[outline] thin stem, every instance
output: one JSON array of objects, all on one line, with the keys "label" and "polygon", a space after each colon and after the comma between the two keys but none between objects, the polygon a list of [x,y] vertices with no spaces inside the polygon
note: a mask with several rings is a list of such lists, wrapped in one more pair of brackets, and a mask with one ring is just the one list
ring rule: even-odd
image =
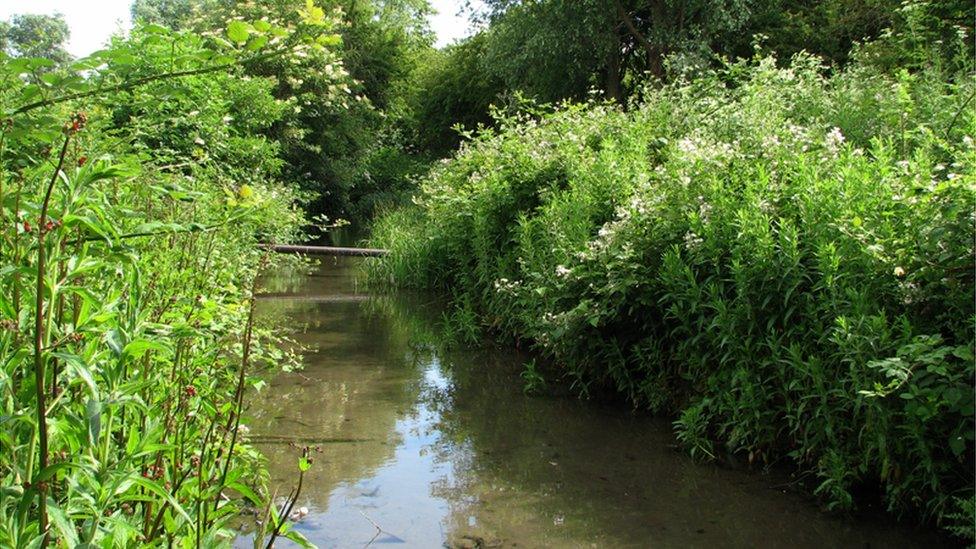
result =
[{"label": "thin stem", "polygon": [[953,117],[945,132],[946,139],[949,139],[951,131],[956,123],[959,117],[976,95],[976,90],[974,90],[969,96],[956,113]]},{"label": "thin stem", "polygon": [[[279,516],[265,549],[272,549],[275,539],[279,536],[281,528],[290,515],[292,510],[300,495],[303,483],[304,471],[301,467],[297,486],[294,494],[286,504],[281,515]],[[304,447],[302,454],[303,459],[308,459],[309,447]]]},{"label": "thin stem", "polygon": [[[46,423],[47,412],[45,402],[45,362],[43,356],[44,326],[44,286],[46,254],[46,248],[44,244],[48,209],[53,189],[63,166],[71,135],[70,131],[66,133],[56,169],[47,187],[42,206],[37,230],[39,242],[37,256],[36,299],[34,342],[34,361],[36,392],[37,417],[39,437],[40,455],[39,472],[43,472],[48,467],[48,441]],[[37,486],[39,513],[39,530],[43,536],[40,546],[43,549],[47,546],[48,538],[47,534],[48,522],[46,502],[47,491],[45,482],[38,482]]]},{"label": "thin stem", "polygon": [[[248,316],[244,336],[241,367],[235,394],[235,408],[233,428],[231,432],[231,440],[218,487],[222,490],[228,473],[239,430],[241,413],[243,402],[244,384],[249,363],[255,304],[255,297],[258,277],[268,257],[269,251],[266,251],[262,258],[253,280],[252,284]],[[221,498],[217,497],[214,503],[214,511],[218,506]]]}]

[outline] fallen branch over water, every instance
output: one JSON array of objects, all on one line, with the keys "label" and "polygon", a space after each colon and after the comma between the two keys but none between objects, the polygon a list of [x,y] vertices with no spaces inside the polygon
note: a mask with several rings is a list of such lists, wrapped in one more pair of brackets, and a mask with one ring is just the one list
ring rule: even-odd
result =
[{"label": "fallen branch over water", "polygon": [[380,249],[341,247],[298,245],[264,244],[262,246],[278,253],[293,253],[309,255],[348,256],[368,256],[373,257],[384,256],[388,254],[388,250]]},{"label": "fallen branch over water", "polygon": [[322,295],[309,295],[282,293],[276,292],[261,294],[254,296],[259,300],[265,299],[286,300],[299,300],[307,302],[324,303],[334,303],[357,302],[367,301],[370,297],[368,294],[354,294]]},{"label": "fallen branch over water", "polygon": [[288,444],[292,443],[311,444],[352,443],[372,442],[376,439],[354,438],[332,438],[278,435],[250,435],[248,438],[250,443],[259,444]]}]

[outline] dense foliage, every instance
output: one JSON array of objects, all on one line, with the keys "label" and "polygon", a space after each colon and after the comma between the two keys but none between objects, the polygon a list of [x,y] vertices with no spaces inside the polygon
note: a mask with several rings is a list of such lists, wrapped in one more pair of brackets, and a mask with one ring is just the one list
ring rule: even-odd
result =
[{"label": "dense foliage", "polygon": [[[420,52],[430,49],[432,40],[425,21],[429,9],[426,0],[331,0],[322,6],[337,23],[334,34],[328,36],[328,48],[299,57],[269,59],[247,65],[245,73],[256,78],[274,78],[273,97],[290,104],[272,125],[257,132],[278,144],[283,162],[281,178],[291,186],[302,191],[310,211],[335,219],[352,215],[364,220],[372,212],[360,204],[382,199],[391,180],[381,177],[379,183],[372,175],[385,169],[383,158],[391,152],[405,150],[393,123],[402,116],[403,83],[416,67]],[[207,34],[233,18],[269,20],[284,23],[293,22],[298,16],[292,0],[263,0],[244,2],[221,0],[135,0],[132,10],[134,19]],[[397,173],[396,184],[406,179]]]},{"label": "dense foliage", "polygon": [[584,101],[596,95],[625,104],[650,82],[666,82],[720,64],[720,59],[750,58],[757,46],[786,60],[802,51],[818,56],[832,67],[845,67],[854,48],[869,42],[875,58],[871,62],[890,70],[942,63],[957,70],[975,55],[972,39],[963,50],[958,49],[960,31],[971,37],[976,6],[966,0],[801,0],[545,0],[539,1],[491,0],[469,3],[483,8],[479,11],[484,28],[473,37],[442,52],[440,59],[416,72],[408,96],[416,98],[411,127],[417,129],[418,145],[435,155],[445,156],[460,139],[451,129],[457,123],[474,130],[477,123],[490,123],[490,105],[505,105],[516,92],[540,102]]},{"label": "dense foliage", "polygon": [[64,51],[69,29],[59,16],[23,15],[0,26],[0,546],[209,546],[226,543],[233,518],[252,505],[263,533],[288,533],[265,488],[261,460],[240,429],[243,392],[269,367],[290,364],[274,333],[251,326],[254,280],[271,259],[256,244],[301,239],[302,209],[364,221],[380,210],[373,241],[393,254],[368,266],[372,282],[446,290],[456,305],[447,325],[458,338],[475,342],[484,330],[533,347],[548,360],[530,361],[522,378],[539,389],[556,373],[585,395],[608,394],[673,417],[677,438],[694,455],[708,460],[734,454],[765,465],[789,457],[829,508],[855,508],[865,489],[878,489],[890,511],[928,518],[961,536],[973,539],[974,489],[974,159],[973,2],[962,0],[485,0],[477,34],[443,49],[432,48],[428,0],[248,0],[134,0],[134,30],[86,59],[74,60]]},{"label": "dense foliage", "polygon": [[742,454],[751,462],[769,463],[786,456],[817,479],[814,488],[830,508],[853,508],[861,486],[880,486],[888,509],[931,517],[961,535],[972,536],[974,444],[973,357],[975,118],[968,104],[975,90],[968,74],[957,79],[934,70],[890,75],[862,62],[831,78],[816,59],[800,54],[784,67],[769,57],[726,65],[720,70],[646,91],[629,113],[608,104],[563,105],[549,113],[537,106],[498,121],[499,129],[485,131],[425,177],[414,208],[391,213],[377,221],[373,245],[391,248],[391,257],[370,264],[372,281],[452,291],[459,317],[533,345],[584,395],[611,391],[642,408],[674,414],[677,438],[697,457]]},{"label": "dense foliage", "polygon": [[22,14],[13,16],[8,22],[0,21],[0,52],[16,56],[34,58],[44,58],[58,63],[62,63],[68,60],[70,56],[64,49],[69,33],[68,26],[61,15]]},{"label": "dense foliage", "polygon": [[231,523],[244,507],[255,506],[266,533],[285,532],[267,491],[259,454],[247,445],[241,423],[243,393],[270,367],[289,363],[272,333],[251,326],[252,290],[259,267],[270,260],[257,243],[295,239],[304,216],[294,205],[295,193],[275,179],[283,164],[275,144],[258,133],[280,119],[286,107],[272,96],[273,81],[241,75],[250,64],[322,50],[337,23],[309,1],[293,24],[279,25],[260,19],[235,21],[206,38],[153,25],[142,26],[91,57],[57,66],[50,59],[0,56],[0,257],[0,545],[5,547],[82,546],[212,546],[229,543]]}]

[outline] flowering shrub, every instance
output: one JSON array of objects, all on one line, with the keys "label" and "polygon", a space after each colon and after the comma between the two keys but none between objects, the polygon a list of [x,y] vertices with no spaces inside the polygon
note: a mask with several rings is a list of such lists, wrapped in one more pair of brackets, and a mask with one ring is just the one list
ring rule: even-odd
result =
[{"label": "flowering shrub", "polygon": [[398,285],[447,288],[493,332],[531,341],[584,395],[612,391],[638,406],[675,415],[676,437],[698,457],[735,453],[764,464],[785,455],[819,479],[814,488],[830,508],[851,508],[858,485],[879,484],[891,512],[918,512],[971,537],[972,523],[957,520],[973,499],[974,166],[976,119],[965,104],[975,88],[967,76],[957,82],[932,72],[885,74],[857,66],[829,78],[812,58],[801,56],[782,69],[770,58],[727,65],[721,72],[651,90],[627,113],[605,105],[564,106],[544,115],[500,119],[501,130],[480,135],[428,175],[413,209],[391,213],[376,222],[374,245],[391,248],[391,255],[368,265],[370,279]]}]

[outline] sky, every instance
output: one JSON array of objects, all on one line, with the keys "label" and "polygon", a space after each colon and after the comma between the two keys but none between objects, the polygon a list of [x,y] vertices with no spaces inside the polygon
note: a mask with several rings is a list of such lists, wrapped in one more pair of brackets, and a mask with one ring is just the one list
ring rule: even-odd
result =
[{"label": "sky", "polygon": [[[52,14],[58,12],[62,13],[70,28],[71,35],[67,49],[73,56],[82,57],[101,48],[112,34],[123,29],[128,29],[131,24],[129,10],[132,0],[0,0],[0,20],[6,20],[12,15],[21,13]],[[458,15],[462,0],[430,0],[432,6],[440,13],[430,18],[431,27],[437,36],[436,46],[441,47],[469,34],[470,24],[466,17]]]},{"label": "sky", "polygon": [[[431,27],[438,37],[435,45],[439,48],[449,44],[455,40],[466,36],[470,33],[471,25],[466,16],[458,16],[462,0],[430,0],[431,4],[438,13],[430,19]],[[473,4],[480,4],[480,2],[473,2]]]}]

